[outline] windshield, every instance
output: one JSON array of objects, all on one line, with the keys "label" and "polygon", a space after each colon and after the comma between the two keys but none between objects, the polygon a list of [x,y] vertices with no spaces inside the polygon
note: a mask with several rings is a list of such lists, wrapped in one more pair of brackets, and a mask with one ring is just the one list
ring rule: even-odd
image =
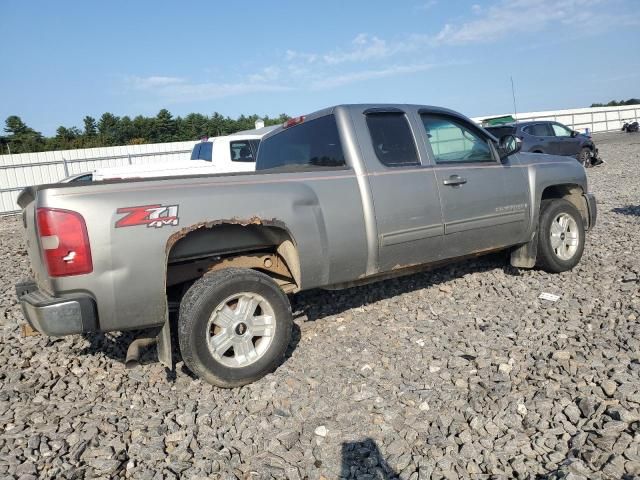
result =
[{"label": "windshield", "polygon": [[213,142],[200,142],[195,145],[192,151],[191,160],[199,160],[212,161],[212,150]]}]

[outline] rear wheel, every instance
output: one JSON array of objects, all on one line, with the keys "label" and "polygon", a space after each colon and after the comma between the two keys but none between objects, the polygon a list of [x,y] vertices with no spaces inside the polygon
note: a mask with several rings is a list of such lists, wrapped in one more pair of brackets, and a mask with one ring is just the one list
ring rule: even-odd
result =
[{"label": "rear wheel", "polygon": [[591,166],[591,151],[588,147],[583,147],[580,151],[577,156],[577,160],[586,168],[592,167]]},{"label": "rear wheel", "polygon": [[197,376],[214,385],[224,387],[236,387],[255,381],[273,370],[281,363],[290,340],[292,327],[292,316],[289,301],[277,284],[268,275],[252,270],[231,268],[208,274],[199,279],[187,292],[181,302],[178,333],[181,352],[185,363]]},{"label": "rear wheel", "polygon": [[573,204],[563,199],[542,200],[539,224],[538,249],[537,263],[543,270],[554,273],[558,273],[572,269],[580,260],[584,249],[585,236],[582,216]]}]

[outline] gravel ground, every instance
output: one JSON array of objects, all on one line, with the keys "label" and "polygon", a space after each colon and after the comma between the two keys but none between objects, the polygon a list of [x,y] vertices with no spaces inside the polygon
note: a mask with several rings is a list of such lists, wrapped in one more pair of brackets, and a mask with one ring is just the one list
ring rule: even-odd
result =
[{"label": "gravel ground", "polygon": [[[17,478],[306,478],[413,479],[444,478],[640,478],[640,136],[618,134],[598,138],[606,165],[589,170],[591,188],[599,198],[599,225],[588,237],[584,259],[574,271],[558,275],[513,269],[499,255],[375,285],[338,292],[313,291],[297,295],[293,304],[297,313],[295,341],[287,361],[277,371],[254,384],[235,390],[219,390],[192,378],[179,362],[175,375],[168,375],[149,352],[142,367],[126,371],[121,362],[131,333],[55,339],[19,336],[21,313],[14,300],[13,284],[29,272],[18,221],[14,218],[0,219],[0,331],[0,477]],[[542,291],[561,295],[557,303],[538,299]]]}]

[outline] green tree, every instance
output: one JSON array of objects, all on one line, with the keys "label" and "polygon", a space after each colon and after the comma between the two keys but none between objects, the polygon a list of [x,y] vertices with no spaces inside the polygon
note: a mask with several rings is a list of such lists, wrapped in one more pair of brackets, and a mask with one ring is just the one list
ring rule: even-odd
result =
[{"label": "green tree", "polygon": [[118,128],[119,118],[108,112],[105,112],[101,117],[97,125],[98,131],[101,138],[101,142],[103,146],[110,146],[117,145],[118,132]]},{"label": "green tree", "polygon": [[20,117],[14,115],[8,117],[5,122],[5,126],[4,131],[9,134],[5,139],[12,153],[24,153],[41,151],[44,146],[44,140],[42,134],[30,128],[22,121]]},{"label": "green tree", "polygon": [[166,109],[161,109],[157,115],[155,121],[155,140],[159,142],[171,142],[176,140],[177,128],[176,122],[173,118],[170,112]]},{"label": "green tree", "polygon": [[83,120],[84,126],[84,136],[90,138],[94,138],[97,134],[97,126],[96,121],[93,117],[89,116],[85,116]]},{"label": "green tree", "polygon": [[[242,115],[234,119],[216,112],[210,116],[192,112],[184,117],[175,117],[166,109],[161,109],[156,116],[149,117],[138,115],[132,119],[128,116],[118,117],[108,112],[104,113],[97,122],[92,116],[83,117],[83,130],[73,127],[60,126],[53,137],[45,138],[39,133],[29,127],[17,116],[11,116],[6,119],[5,131],[8,135],[0,137],[0,153],[6,153],[10,147],[12,153],[16,153],[119,145],[192,140],[196,140],[206,136],[215,136],[226,135],[243,130],[254,129],[255,121],[262,118],[256,114]],[[290,118],[286,113],[274,118],[263,117],[266,126],[281,124]],[[625,102],[637,101],[637,99],[630,99]]]}]

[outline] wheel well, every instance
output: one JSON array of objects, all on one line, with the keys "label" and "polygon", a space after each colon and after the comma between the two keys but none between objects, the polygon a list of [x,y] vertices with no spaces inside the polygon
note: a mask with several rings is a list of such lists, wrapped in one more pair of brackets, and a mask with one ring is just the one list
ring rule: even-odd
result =
[{"label": "wheel well", "polygon": [[565,185],[555,185],[545,188],[542,194],[541,200],[552,199],[564,199],[572,203],[577,208],[585,222],[588,222],[589,216],[588,208],[583,196],[583,189],[578,185],[567,184]]},{"label": "wheel well", "polygon": [[532,153],[536,153],[540,154],[545,153],[541,150],[537,149],[535,150],[533,150]]},{"label": "wheel well", "polygon": [[193,282],[209,271],[233,267],[255,269],[270,275],[286,293],[297,291],[300,284],[300,266],[296,247],[292,236],[283,226],[267,225],[256,218],[248,222],[217,222],[213,224],[203,224],[182,230],[170,238],[167,247],[167,263],[166,280],[167,290],[183,292]]}]

